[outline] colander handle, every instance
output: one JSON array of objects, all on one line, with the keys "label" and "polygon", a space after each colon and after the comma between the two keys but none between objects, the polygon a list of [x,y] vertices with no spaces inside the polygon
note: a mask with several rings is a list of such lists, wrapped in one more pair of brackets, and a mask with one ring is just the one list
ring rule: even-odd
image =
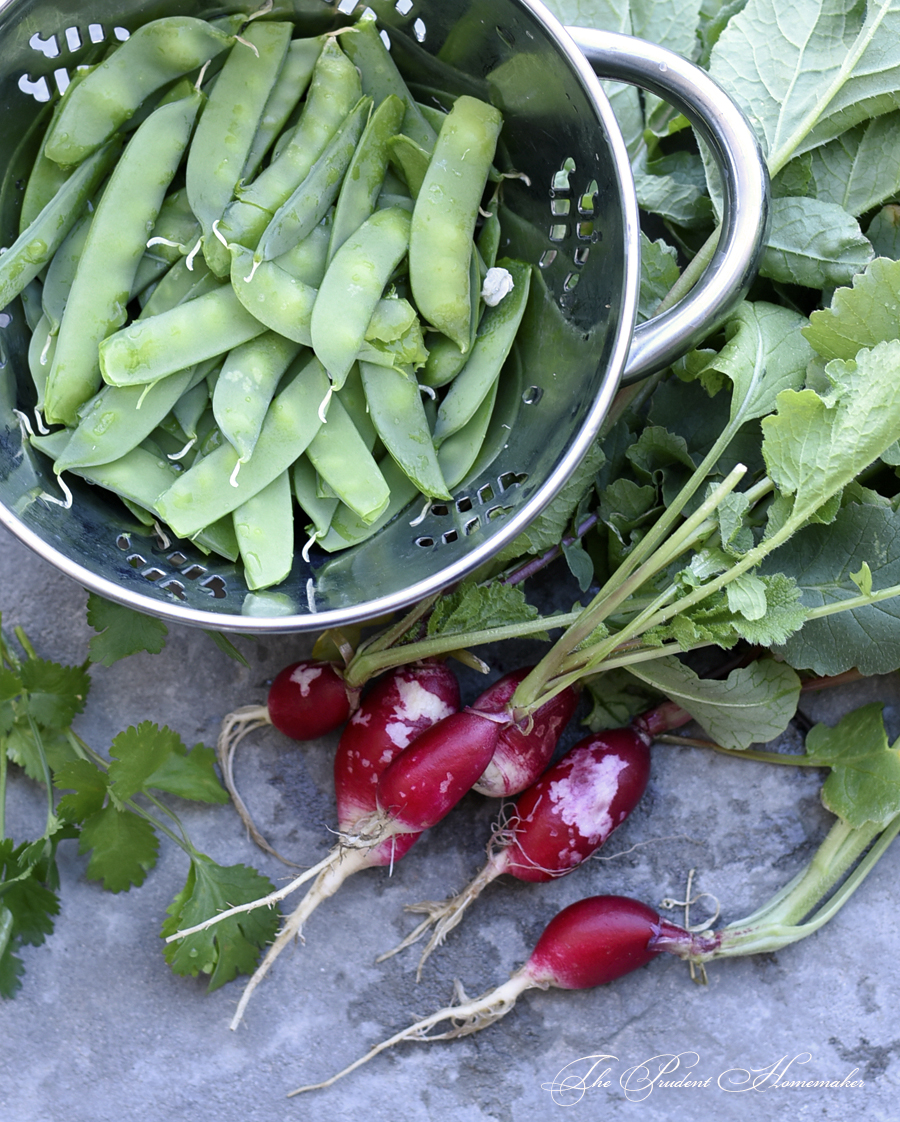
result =
[{"label": "colander handle", "polygon": [[765,246],[770,219],[768,172],[759,142],[744,114],[709,75],[680,56],[654,44],[617,33],[568,26],[567,31],[600,77],[622,81],[655,93],[683,113],[707,143],[718,166],[724,189],[719,241],[711,261],[693,289],[672,308],[637,326],[622,380],[627,384],[665,367],[701,342],[744,297],[753,279]]}]

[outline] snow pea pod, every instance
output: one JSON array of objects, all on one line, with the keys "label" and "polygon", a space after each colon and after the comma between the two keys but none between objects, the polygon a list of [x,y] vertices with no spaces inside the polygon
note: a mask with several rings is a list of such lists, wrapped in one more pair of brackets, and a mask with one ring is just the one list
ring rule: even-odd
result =
[{"label": "snow pea pod", "polygon": [[304,238],[284,254],[274,259],[276,263],[296,278],[317,289],[324,277],[328,261],[328,249],[331,237],[331,226],[327,223],[320,223]]},{"label": "snow pea pod", "polygon": [[374,18],[365,14],[342,38],[345,52],[355,64],[361,75],[363,92],[373,97],[377,106],[388,96],[397,96],[403,101],[405,113],[400,130],[429,152],[433,148],[437,134],[412,96],[381,36]]},{"label": "snow pea pod", "polygon": [[119,153],[119,145],[112,144],[98,152],[67,179],[59,190],[9,248],[0,255],[0,309],[5,308],[45,267],[60,247],[82,213],[87,203]]},{"label": "snow pea pod", "polygon": [[336,389],[340,388],[361,349],[369,322],[391,274],[407,252],[411,217],[401,208],[390,208],[373,213],[344,243],[332,259],[321,285],[312,311],[311,328],[313,347],[325,365]]},{"label": "snow pea pod", "polygon": [[[344,503],[340,503],[334,513],[328,532],[316,542],[327,553],[344,550],[369,538],[390,521],[413,500],[418,489],[392,458],[387,457],[381,470],[390,490],[390,500],[380,516],[368,524]],[[395,564],[397,559],[383,558],[383,564]],[[374,562],[375,572],[380,567]],[[370,560],[368,556],[363,560]]]},{"label": "snow pea pod", "polygon": [[272,400],[260,433],[254,454],[233,479],[239,456],[230,444],[225,443],[197,462],[176,480],[159,499],[154,509],[178,536],[191,537],[206,526],[233,512],[236,507],[257,493],[292,464],[306,449],[320,427],[319,408],[328,391],[328,379],[320,362],[314,358],[303,361],[285,388]]},{"label": "snow pea pod", "polygon": [[303,180],[275,212],[259,239],[255,255],[255,260],[270,260],[284,254],[305,237],[322,221],[338,194],[342,181],[363,131],[371,106],[371,99],[361,98],[354,106]]},{"label": "snow pea pod", "polygon": [[169,269],[155,286],[147,298],[142,300],[142,309],[138,318],[142,320],[158,315],[218,287],[222,284],[200,258],[195,261],[193,269],[188,268],[186,258],[180,258]]},{"label": "snow pea pod", "polygon": [[321,498],[317,493],[317,472],[305,454],[297,459],[291,469],[291,475],[294,497],[299,505],[311,522],[316,537],[322,536],[328,532],[333,515],[339,504],[338,498]]},{"label": "snow pea pod", "polygon": [[420,378],[421,384],[434,388],[439,388],[451,382],[465,366],[474,343],[483,310],[481,302],[481,285],[482,277],[481,264],[477,250],[473,245],[470,260],[470,324],[469,345],[464,351],[453,340],[439,333],[430,333],[427,342],[428,355],[421,372]]},{"label": "snow pea pod", "polygon": [[504,258],[498,263],[512,275],[514,287],[499,303],[485,311],[477,336],[466,365],[453,381],[439,409],[434,435],[435,443],[439,446],[448,436],[462,428],[473,415],[489,391],[494,386],[511,349],[528,300],[531,272],[530,265]]},{"label": "snow pea pod", "polygon": [[294,556],[293,504],[289,471],[285,470],[255,495],[236,508],[232,517],[247,586],[251,590],[265,588],[281,582],[290,573]]},{"label": "snow pea pod", "polygon": [[[254,250],[274,214],[306,178],[315,163],[361,96],[361,87],[356,70],[332,37],[323,47],[315,66],[303,112],[285,147],[252,182],[238,187],[235,200],[228,207],[218,228],[221,238],[230,246],[233,242]],[[210,264],[222,276],[228,272],[227,254],[219,254],[210,243]]]},{"label": "snow pea pod", "polygon": [[120,387],[106,386],[95,396],[84,410],[56,464],[57,472],[114,461],[141,443],[164,419],[190,384],[194,372],[190,367],[162,380],[149,387],[139,386]]},{"label": "snow pea pod", "polygon": [[366,523],[374,521],[384,510],[390,499],[389,488],[377,464],[336,394],[329,402],[325,423],[319,429],[306,450],[307,456],[319,475],[329,486],[338,498]]},{"label": "snow pea pod", "polygon": [[280,259],[261,263],[254,268],[253,250],[232,244],[231,286],[236,298],[247,312],[268,328],[306,346],[311,346],[310,321],[318,290],[293,275],[279,264]]},{"label": "snow pea pod", "polygon": [[471,307],[470,288],[471,247],[480,202],[486,185],[502,123],[501,115],[493,106],[464,94],[456,100],[439,134],[423,184],[416,200],[410,232],[409,271],[413,296],[424,319],[465,351],[469,348]]},{"label": "snow pea pod", "polygon": [[151,382],[189,366],[224,353],[262,333],[266,327],[245,309],[230,285],[223,285],[203,295],[187,301],[164,313],[138,320],[109,336],[100,346],[100,364],[104,379],[115,386]]},{"label": "snow pea pod", "polygon": [[392,368],[361,362],[359,366],[371,418],[378,435],[391,455],[424,495],[434,498],[452,499],[444,478],[435,449],[417,381]]},{"label": "snow pea pod", "polygon": [[133,296],[141,293],[180,259],[186,256],[200,235],[200,225],[190,208],[186,190],[182,188],[167,196],[161,208],[146,250],[138,267],[132,290]]},{"label": "snow pea pod", "polygon": [[76,165],[105,143],[135,112],[146,98],[169,83],[197,69],[233,44],[234,36],[202,20],[191,17],[169,17],[144,24],[74,88],[67,92],[45,142],[45,156],[64,166]]},{"label": "snow pea pod", "polygon": [[59,329],[68,297],[87,237],[93,213],[89,211],[78,220],[55,253],[46,270],[42,292],[42,309],[50,322],[52,334],[56,334]]},{"label": "snow pea pod", "polygon": [[494,409],[497,395],[497,383],[495,382],[467,422],[441,443],[437,453],[440,468],[449,487],[456,487],[467,477],[478,459],[483,449]]},{"label": "snow pea pod", "polygon": [[222,434],[237,451],[242,464],[249,460],[253,452],[270,402],[281,378],[300,352],[300,344],[270,330],[229,352],[217,380],[212,402],[214,416]]},{"label": "snow pea pod", "polygon": [[405,134],[401,133],[390,139],[388,146],[390,160],[399,171],[413,199],[417,197],[424,182],[430,161],[430,152],[423,148]]},{"label": "snow pea pod", "polygon": [[325,42],[323,35],[292,40],[283,64],[265,106],[240,179],[248,182],[256,175],[263,160],[308,88],[313,74],[314,68]]},{"label": "snow pea pod", "polygon": [[37,396],[36,405],[39,410],[43,410],[48,378],[54,355],[58,336],[52,329],[52,322],[45,313],[39,319],[32,332],[28,349],[28,365]]},{"label": "snow pea pod", "polygon": [[293,25],[287,22],[257,21],[251,23],[228,56],[205,106],[190,144],[185,175],[186,189],[191,208],[201,226],[204,245],[212,236],[212,224],[221,219],[242,174],[269,95],[285,59]]},{"label": "snow pea pod", "polygon": [[331,228],[331,237],[328,253],[329,261],[346,240],[374,211],[384,181],[389,155],[389,141],[397,132],[403,117],[404,105],[400,98],[391,93],[373,112],[352,156],[337,198]]},{"label": "snow pea pod", "polygon": [[[157,109],[137,130],[118,161],[96,211],[68,299],[48,383],[45,403],[49,421],[73,424],[78,410],[96,391],[101,380],[97,354],[99,344],[127,319],[127,305],[146,242],[185,150],[203,96],[196,92],[190,97]],[[191,364],[186,362],[177,364],[175,370]]]}]

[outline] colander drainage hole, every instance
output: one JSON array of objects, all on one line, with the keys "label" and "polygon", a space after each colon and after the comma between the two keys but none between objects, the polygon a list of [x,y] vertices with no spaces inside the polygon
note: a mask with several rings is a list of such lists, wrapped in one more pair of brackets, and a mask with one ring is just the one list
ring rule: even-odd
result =
[{"label": "colander drainage hole", "polygon": [[218,575],[213,575],[200,582],[200,586],[211,593],[217,599],[225,598],[226,594],[226,587],[224,579]]},{"label": "colander drainage hole", "polygon": [[142,571],[141,575],[149,582],[154,583],[166,576],[166,573],[162,570],[156,567],[152,567]]},{"label": "colander drainage hole", "polygon": [[146,558],[136,553],[128,556],[126,559],[129,565],[136,569],[139,568],[147,563]]},{"label": "colander drainage hole", "polygon": [[434,538],[426,536],[415,539],[415,544],[422,548],[430,548],[434,546]]},{"label": "colander drainage hole", "polygon": [[188,558],[182,553],[177,551],[167,555],[167,561],[174,566],[179,568],[188,562]]},{"label": "colander drainage hole", "polygon": [[172,593],[176,598],[183,601],[186,599],[185,590],[185,586],[179,581],[173,579],[164,582],[160,586],[164,591]]},{"label": "colander drainage hole", "polygon": [[125,533],[118,535],[116,540],[116,544],[119,549],[123,551],[128,551],[131,547],[131,542],[129,536]]},{"label": "colander drainage hole", "polygon": [[470,497],[465,496],[455,501],[456,508],[459,513],[466,513],[472,509],[472,501]]},{"label": "colander drainage hole", "polygon": [[502,491],[506,491],[515,486],[523,484],[528,478],[528,474],[523,472],[519,473],[513,472],[505,472],[498,478],[498,482]]},{"label": "colander drainage hole", "polygon": [[207,570],[202,566],[196,563],[189,566],[187,569],[183,570],[182,574],[186,579],[195,580],[207,573]]}]

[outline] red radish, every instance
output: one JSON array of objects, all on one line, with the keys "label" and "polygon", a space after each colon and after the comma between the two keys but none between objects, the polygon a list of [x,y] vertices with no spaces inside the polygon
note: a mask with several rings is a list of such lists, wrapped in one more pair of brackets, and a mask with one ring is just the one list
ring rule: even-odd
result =
[{"label": "red radish", "polygon": [[253,840],[264,850],[285,861],[260,833],[234,783],[233,766],[236,749],[245,736],[259,728],[271,725],[295,741],[317,739],[335,730],[346,721],[359,704],[359,690],[348,686],[338,665],[327,661],[308,659],[291,664],[280,671],[271,684],[265,706],[247,705],[230,713],[223,719],[217,743],[217,755],[225,785],[240,816]]},{"label": "red radish", "polygon": [[[397,836],[418,833],[441,820],[481,774],[495,749],[500,727],[496,719],[468,710],[450,714],[426,728],[389,762],[376,784],[376,811],[366,817],[356,818],[356,811],[346,811],[353,819],[354,837],[345,836],[324,860],[282,889],[252,903],[231,908],[193,928],[177,932],[168,939],[178,939],[212,925],[226,917],[278,902],[305,881],[316,878],[303,900],[288,919],[246,987],[230,1026],[236,1029],[251,994],[285,946],[300,934],[304,921],[323,900],[334,893],[348,876],[374,863],[385,864],[382,846]],[[440,710],[433,699],[422,702],[423,690],[419,692],[419,715],[426,711],[432,720]],[[370,726],[392,720],[396,715],[380,706],[371,715]],[[359,810],[359,783],[353,796]],[[368,699],[359,708],[365,714]]]},{"label": "red radish", "polygon": [[570,873],[601,846],[641,800],[650,775],[650,737],[627,727],[589,736],[580,741],[516,800],[506,829],[499,833],[500,845],[492,851],[485,866],[461,893],[443,902],[426,902],[409,907],[411,911],[424,912],[427,917],[385,958],[417,940],[432,924],[436,927],[420,959],[418,973],[433,950],[461,920],[465,910],[495,878],[506,872],[522,881],[545,882]]},{"label": "red radish", "polygon": [[[379,778],[388,765],[425,729],[458,709],[460,700],[457,680],[444,662],[434,662],[398,668],[377,681],[342,733],[335,756],[334,771],[339,831],[344,834],[350,834],[359,822],[377,811],[376,791]],[[369,853],[369,864],[376,865],[390,864],[404,855],[419,836],[416,832],[390,838]]]},{"label": "red radish", "polygon": [[[405,1040],[430,1040],[448,1039],[476,1032],[509,1013],[521,993],[531,988],[585,989],[605,984],[643,966],[664,950],[687,957],[698,939],[689,932],[661,918],[652,908],[630,898],[606,895],[582,899],[559,912],[543,931],[527,962],[508,981],[476,999],[463,999],[460,1004],[448,1006],[398,1033],[328,1080],[296,1089],[291,1095],[327,1087],[383,1051]],[[445,1019],[454,1026],[446,1032],[429,1036],[426,1031]]]},{"label": "red radish", "polygon": [[477,792],[490,797],[504,797],[520,793],[538,778],[552,758],[561,733],[577,708],[578,692],[570,686],[556,695],[520,723],[513,723],[509,705],[516,688],[532,670],[531,666],[504,675],[479,697],[472,706],[476,711],[510,716],[511,723],[503,728],[492,760],[474,787]]}]

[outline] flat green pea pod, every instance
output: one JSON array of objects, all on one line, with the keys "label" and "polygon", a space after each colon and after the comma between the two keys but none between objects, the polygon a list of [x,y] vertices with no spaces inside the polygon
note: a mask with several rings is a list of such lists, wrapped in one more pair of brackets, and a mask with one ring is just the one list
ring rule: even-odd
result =
[{"label": "flat green pea pod", "polygon": [[292,485],[295,499],[312,524],[313,532],[316,538],[323,536],[328,532],[332,517],[339,504],[338,498],[321,498],[317,492],[317,472],[305,454],[296,460],[291,470]]},{"label": "flat green pea pod", "polygon": [[246,463],[252,455],[268,408],[280,380],[301,350],[301,344],[269,330],[231,351],[226,358],[217,380],[212,402],[214,416],[221,432],[238,453],[240,464]]},{"label": "flat green pea pod", "polygon": [[498,387],[496,381],[467,422],[460,428],[441,443],[437,453],[439,465],[449,487],[456,487],[467,477],[478,460],[485,443],[495,406]]},{"label": "flat green pea pod", "polygon": [[259,492],[236,508],[232,516],[247,586],[252,591],[279,584],[290,572],[294,558],[293,502],[289,470],[285,470]]},{"label": "flat green pea pod", "polygon": [[271,90],[258,125],[241,177],[242,181],[250,181],[256,175],[263,160],[274,142],[282,131],[309,86],[315,66],[325,42],[324,36],[295,39],[291,41],[282,67]]},{"label": "flat green pea pod", "polygon": [[46,156],[63,166],[77,165],[105,143],[135,112],[146,98],[169,83],[197,69],[235,43],[234,36],[202,20],[190,17],[170,17],[146,23],[70,91],[61,103],[60,113],[53,122],[44,147]]},{"label": "flat green pea pod", "polygon": [[399,207],[375,212],[347,239],[332,259],[322,283],[312,312],[311,329],[313,348],[324,363],[336,390],[340,388],[361,350],[369,323],[391,274],[407,252],[411,217]]},{"label": "flat green pea pod", "polygon": [[270,260],[284,254],[305,237],[323,220],[337,196],[343,179],[363,131],[371,106],[371,99],[361,98],[351,110],[305,178],[275,212],[259,239],[255,255],[255,260]]},{"label": "flat green pea pod", "polygon": [[420,193],[430,162],[430,152],[423,148],[405,134],[400,133],[390,140],[388,146],[390,160],[399,171],[413,199]]},{"label": "flat green pea pod", "polygon": [[371,418],[378,435],[392,457],[415,484],[420,492],[428,497],[448,500],[452,498],[440,466],[422,401],[420,389],[416,380],[392,368],[361,362],[359,366]]},{"label": "flat green pea pod", "polygon": [[42,309],[50,322],[52,334],[58,333],[69,294],[84,248],[93,214],[89,211],[78,220],[52,258],[46,270],[42,292]]},{"label": "flat green pea pod", "polygon": [[153,382],[172,373],[224,353],[262,333],[266,327],[244,308],[230,285],[222,285],[203,295],[187,301],[161,314],[139,319],[105,339],[100,348],[100,365],[104,380],[113,385],[128,385]]},{"label": "flat green pea pod", "polygon": [[510,352],[527,303],[530,287],[531,267],[525,263],[503,258],[497,267],[509,274],[513,286],[497,304],[486,309],[475,341],[466,364],[452,383],[439,409],[434,434],[435,443],[439,446],[447,438],[466,424],[497,381],[501,370]]},{"label": "flat green pea pod", "polygon": [[401,130],[427,151],[431,151],[437,135],[411,94],[380,34],[374,17],[366,13],[342,38],[344,50],[360,71],[363,92],[373,97],[377,106],[388,96],[398,96],[404,104],[404,115]]},{"label": "flat green pea pod", "polygon": [[464,351],[469,348],[471,307],[470,284],[470,265],[475,224],[502,125],[502,116],[493,106],[464,94],[456,100],[438,137],[422,187],[417,197],[410,230],[409,271],[412,294],[422,316],[432,327],[446,335]]},{"label": "flat green pea pod", "polygon": [[185,176],[186,189],[191,208],[201,226],[204,245],[212,236],[213,224],[221,219],[241,177],[269,96],[286,56],[293,26],[287,22],[256,21],[250,24],[227,58],[198,122],[188,154]]},{"label": "flat green pea pod", "polygon": [[178,261],[188,255],[200,235],[200,225],[190,208],[186,190],[182,188],[166,196],[136,274],[131,296],[140,294]]},{"label": "flat green pea pod", "polygon": [[161,314],[183,303],[196,298],[221,286],[221,281],[211,272],[202,259],[197,258],[193,264],[193,268],[188,268],[187,258],[179,258],[168,270],[145,299],[140,297],[142,308],[138,319],[147,319]]},{"label": "flat green pea pod", "polygon": [[306,346],[311,346],[310,321],[318,290],[293,275],[276,260],[258,263],[254,261],[253,250],[232,244],[231,286],[236,298],[244,309],[266,327]]},{"label": "flat green pea pod", "polygon": [[37,397],[36,405],[39,410],[43,410],[48,376],[52,365],[58,335],[53,331],[51,319],[45,313],[39,319],[32,332],[28,349],[28,365]]},{"label": "flat green pea pod", "polygon": [[[378,518],[370,522],[365,521],[345,504],[340,502],[335,510],[327,533],[317,539],[317,544],[328,553],[341,551],[370,538],[380,529],[400,513],[416,496],[417,488],[391,457],[386,457],[381,469],[390,492],[390,500]],[[396,558],[386,557],[378,559],[367,553],[363,559],[354,558],[352,564],[373,563],[373,578],[384,565],[396,564]],[[340,571],[329,568],[329,575]]]},{"label": "flat green pea pod", "polygon": [[[196,91],[191,97],[163,106],[148,117],[129,142],[113,172],[97,208],[69,296],[48,381],[45,404],[48,420],[73,425],[79,408],[96,392],[101,380],[98,359],[98,345],[115,331],[127,318],[127,305],[149,232],[154,225],[170,183],[182,159],[203,96]],[[172,371],[192,364],[187,362],[178,364]]]},{"label": "flat green pea pod", "polygon": [[327,223],[320,223],[304,238],[284,254],[274,259],[276,264],[283,268],[296,278],[317,289],[324,277],[328,262],[328,251],[331,238],[331,226]]},{"label": "flat green pea pod", "polygon": [[325,424],[321,426],[306,450],[306,454],[320,476],[338,498],[365,522],[374,521],[384,510],[390,499],[389,488],[377,464],[337,395],[333,395],[328,405]]},{"label": "flat green pea pod", "polygon": [[58,472],[115,461],[138,445],[157,428],[192,381],[193,369],[185,369],[149,387],[104,387],[83,410],[77,425],[56,462]]},{"label": "flat green pea pod", "polygon": [[[302,115],[289,140],[268,166],[251,183],[238,186],[236,200],[230,204],[218,228],[220,240],[230,246],[233,242],[254,250],[274,214],[304,180],[354,106],[358,103],[362,93],[358,74],[334,39],[330,38],[323,47],[317,60]],[[221,276],[228,272],[227,253],[216,256],[211,243],[209,262]]]},{"label": "flat green pea pod", "polygon": [[374,212],[386,173],[389,155],[388,141],[397,133],[404,114],[404,105],[401,98],[389,94],[373,112],[352,156],[338,194],[331,226],[331,238],[328,253],[329,261],[346,240]]},{"label": "flat green pea pod", "polygon": [[314,357],[308,360],[302,359],[286,386],[274,398],[267,413],[257,442],[254,456],[235,474],[239,454],[226,442],[198,461],[175,481],[156,503],[156,511],[178,536],[192,537],[206,526],[233,512],[236,507],[256,494],[290,466],[306,449],[320,427],[319,409],[328,392],[328,379],[321,364]]},{"label": "flat green pea pod", "polygon": [[427,342],[428,354],[420,375],[420,383],[435,389],[448,384],[456,377],[466,364],[477,334],[483,309],[481,298],[481,289],[482,277],[481,262],[477,249],[473,244],[471,248],[470,269],[470,325],[469,346],[464,350],[459,347],[457,343],[440,333],[430,333]]},{"label": "flat green pea pod", "polygon": [[5,308],[41,271],[52,259],[83,212],[86,205],[118,155],[120,149],[117,144],[112,144],[97,153],[70,176],[32,222],[0,256],[0,309]]}]

